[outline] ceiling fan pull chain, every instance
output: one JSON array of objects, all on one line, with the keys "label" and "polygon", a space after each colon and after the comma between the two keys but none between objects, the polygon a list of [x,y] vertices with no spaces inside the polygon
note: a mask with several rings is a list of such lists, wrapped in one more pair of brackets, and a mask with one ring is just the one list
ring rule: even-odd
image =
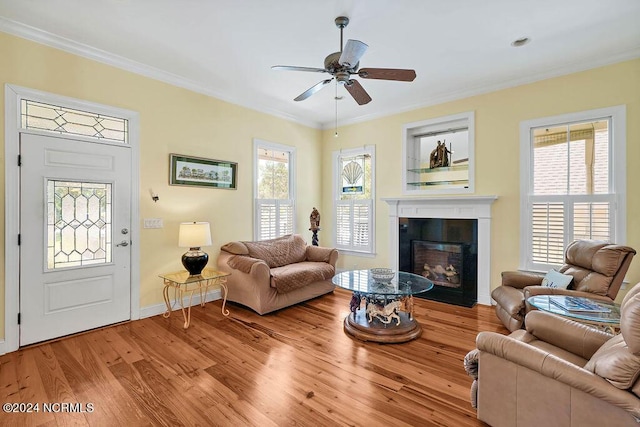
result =
[{"label": "ceiling fan pull chain", "polygon": [[338,83],[336,80],[335,89],[335,130],[334,137],[337,138],[338,136],[338,99],[339,101],[338,94]]}]

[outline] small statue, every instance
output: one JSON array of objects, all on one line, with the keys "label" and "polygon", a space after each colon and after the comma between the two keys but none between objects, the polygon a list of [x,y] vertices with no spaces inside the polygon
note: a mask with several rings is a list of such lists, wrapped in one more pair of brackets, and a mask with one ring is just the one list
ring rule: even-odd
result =
[{"label": "small statue", "polygon": [[441,143],[442,142],[438,141],[437,146],[431,153],[430,156],[430,167],[431,169],[435,168],[439,166],[439,159]]},{"label": "small statue", "polygon": [[448,167],[449,165],[449,155],[451,152],[446,146],[446,141],[439,145],[439,156],[440,166],[444,167]]},{"label": "small statue", "polygon": [[311,231],[316,230],[320,228],[320,214],[316,208],[314,207],[310,216],[310,229]]},{"label": "small statue", "polygon": [[312,231],[312,246],[319,246],[318,236],[317,234],[320,229],[320,214],[316,208],[314,207],[310,216],[310,231]]},{"label": "small statue", "polygon": [[449,167],[449,155],[451,152],[446,146],[446,142],[437,141],[437,147],[430,153],[430,167],[431,169],[439,167]]}]

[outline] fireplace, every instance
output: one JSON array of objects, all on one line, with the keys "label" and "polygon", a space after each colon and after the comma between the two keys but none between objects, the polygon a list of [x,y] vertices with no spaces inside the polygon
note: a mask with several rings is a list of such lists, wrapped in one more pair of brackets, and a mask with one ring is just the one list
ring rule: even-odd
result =
[{"label": "fireplace", "polygon": [[473,306],[477,301],[477,220],[471,219],[410,218],[399,218],[399,270],[413,273],[426,277],[434,283],[434,288],[428,292],[416,295],[418,297],[469,307]]},{"label": "fireplace", "polygon": [[[491,271],[491,204],[498,198],[494,196],[462,196],[458,197],[388,198],[383,199],[389,206],[389,245],[390,267],[401,271],[414,272],[415,263],[412,259],[412,241],[446,244],[460,245],[464,260],[462,262],[461,287],[434,286],[434,290],[424,293],[441,300],[439,293],[461,293],[461,305],[469,305],[471,300],[484,305],[491,305],[490,289]],[[414,220],[419,220],[419,232],[409,228],[410,224]],[[467,291],[464,284],[470,287]]]}]

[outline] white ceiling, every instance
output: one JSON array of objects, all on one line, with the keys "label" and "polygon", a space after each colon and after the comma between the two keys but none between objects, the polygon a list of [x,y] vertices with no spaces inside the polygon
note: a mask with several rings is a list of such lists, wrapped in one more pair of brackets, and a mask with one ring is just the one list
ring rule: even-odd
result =
[{"label": "white ceiling", "polygon": [[[351,123],[489,91],[629,59],[640,57],[640,0],[343,0],[35,0],[0,0],[0,30],[54,46],[238,104],[318,127],[333,127],[335,118],[335,86],[329,85],[305,101],[293,102],[294,98],[329,74],[270,70],[271,65],[293,65],[322,68],[325,56],[339,50],[339,32],[334,23],[335,17],[343,15],[351,19],[343,37],[361,40],[370,46],[359,64],[363,68],[413,68],[418,77],[411,83],[357,78],[373,99],[368,105],[358,106],[343,87],[338,87],[339,124]],[[532,42],[518,49],[510,45],[511,41],[525,36]]]}]

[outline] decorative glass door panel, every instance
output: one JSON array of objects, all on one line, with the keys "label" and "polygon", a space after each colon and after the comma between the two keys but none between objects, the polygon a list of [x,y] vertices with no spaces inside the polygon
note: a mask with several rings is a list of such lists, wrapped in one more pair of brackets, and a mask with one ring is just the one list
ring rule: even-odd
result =
[{"label": "decorative glass door panel", "polygon": [[111,262],[111,231],[112,183],[103,183],[47,180],[47,269],[52,270],[70,267],[85,266],[93,264],[102,264]]}]

